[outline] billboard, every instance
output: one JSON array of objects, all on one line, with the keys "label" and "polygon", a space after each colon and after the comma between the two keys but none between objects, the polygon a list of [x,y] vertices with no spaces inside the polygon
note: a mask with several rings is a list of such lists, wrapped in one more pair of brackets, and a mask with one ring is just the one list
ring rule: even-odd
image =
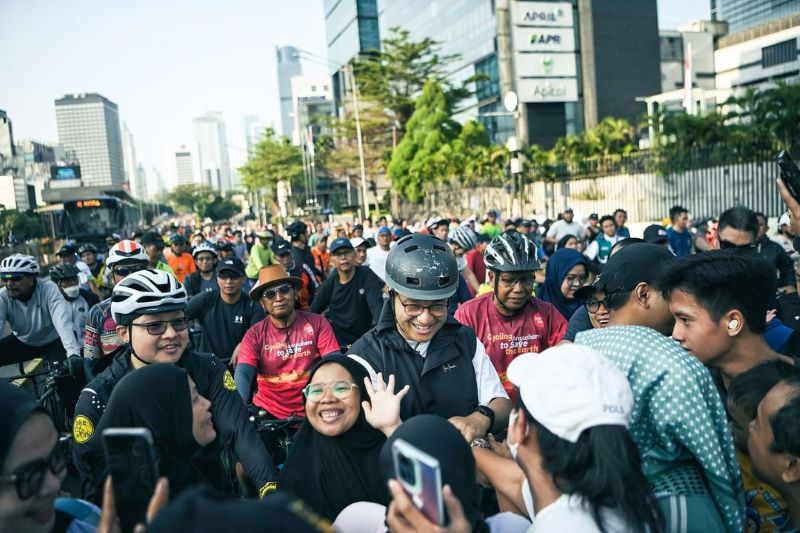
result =
[{"label": "billboard", "polygon": [[515,71],[518,78],[535,77],[575,77],[577,74],[577,56],[573,53],[515,53]]},{"label": "billboard", "polygon": [[573,27],[573,12],[572,5],[568,2],[539,2],[513,1],[511,4],[511,21],[513,25],[520,26],[551,27]]},{"label": "billboard", "polygon": [[554,102],[576,102],[578,98],[577,78],[526,78],[517,80],[517,91],[520,102],[527,103]]},{"label": "billboard", "polygon": [[512,35],[515,51],[520,52],[573,52],[576,50],[575,41],[575,30],[572,28],[538,28],[532,27],[514,26],[512,30]]},{"label": "billboard", "polygon": [[51,180],[70,180],[81,179],[80,165],[73,165],[63,166],[51,165]]}]

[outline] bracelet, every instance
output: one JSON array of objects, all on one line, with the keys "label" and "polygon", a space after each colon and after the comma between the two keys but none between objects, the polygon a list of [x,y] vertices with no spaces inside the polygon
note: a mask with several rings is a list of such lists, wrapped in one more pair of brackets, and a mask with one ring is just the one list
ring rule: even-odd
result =
[{"label": "bracelet", "polygon": [[482,438],[475,438],[470,441],[470,447],[476,447],[489,449],[490,448],[490,444],[489,443],[486,439]]}]

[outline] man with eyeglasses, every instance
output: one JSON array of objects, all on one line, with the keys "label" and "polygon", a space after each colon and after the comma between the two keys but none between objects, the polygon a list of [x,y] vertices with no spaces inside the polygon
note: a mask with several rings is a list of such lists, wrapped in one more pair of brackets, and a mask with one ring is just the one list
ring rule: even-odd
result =
[{"label": "man with eyeglasses", "polygon": [[32,256],[13,254],[0,261],[0,277],[4,286],[0,289],[0,333],[8,323],[12,333],[0,340],[0,364],[10,364],[24,361],[39,357],[45,357],[50,361],[62,361],[69,355],[71,361],[75,355],[78,367],[82,366],[79,356],[80,346],[73,332],[67,303],[54,282],[46,280],[39,279],[39,264]]},{"label": "man with eyeglasses", "polygon": [[[112,354],[125,344],[117,333],[117,324],[111,312],[111,296],[91,307],[86,322],[83,346],[83,354],[88,375],[92,376],[103,370],[113,359]],[[134,241],[122,240],[110,248],[106,260],[106,267],[110,270],[112,287],[130,274],[147,268],[149,259],[144,247]]]},{"label": "man with eyeglasses", "polygon": [[611,312],[608,327],[578,333],[575,342],[596,349],[626,374],[634,395],[634,408],[631,414],[631,434],[641,454],[643,470],[652,487],[667,523],[665,530],[677,529],[680,524],[701,524],[704,531],[740,531],[744,522],[744,498],[738,462],[724,407],[711,375],[702,363],[670,338],[675,322],[661,290],[664,271],[680,260],[663,246],[637,242],[612,255],[593,285],[598,294],[602,293],[604,304]]},{"label": "man with eyeglasses", "polygon": [[126,345],[114,357],[111,365],[98,375],[82,390],[76,407],[73,428],[73,458],[81,477],[85,497],[94,502],[101,496],[103,479],[95,479],[96,462],[104,460],[101,439],[95,433],[116,384],[127,374],[154,363],[175,364],[185,369],[195,383],[198,394],[210,400],[214,426],[220,437],[200,452],[196,464],[208,480],[222,480],[220,454],[222,445],[231,446],[248,475],[257,485],[261,497],[276,489],[277,472],[249,417],[247,409],[236,391],[234,379],[224,363],[212,354],[196,352],[189,349],[189,320],[185,315],[187,296],[184,288],[172,274],[151,270],[142,270],[128,276],[115,285],[112,294],[111,310],[117,326],[117,333]]},{"label": "man with eyeglasses", "polygon": [[467,441],[487,435],[491,431],[502,431],[507,425],[510,403],[483,345],[472,329],[463,325],[448,315],[448,301],[456,291],[459,274],[455,257],[447,244],[432,235],[413,234],[401,238],[389,254],[386,270],[389,298],[383,307],[379,323],[356,342],[348,352],[349,356],[364,366],[377,387],[377,373],[395,376],[398,389],[411,385],[410,392],[401,400],[400,417],[404,419],[419,414],[433,414],[447,418],[464,436]]},{"label": "man with eyeglasses", "polygon": [[742,206],[737,206],[724,211],[720,216],[716,235],[711,247],[716,250],[737,248],[754,250],[759,230],[759,226],[757,217],[754,211]]},{"label": "man with eyeglasses", "polygon": [[523,353],[538,353],[561,342],[566,331],[567,321],[553,305],[532,296],[536,273],[541,267],[537,255],[536,246],[527,238],[515,230],[509,230],[492,240],[484,252],[484,261],[492,290],[462,305],[455,314],[456,320],[472,328],[483,345],[499,376],[505,390],[513,400],[517,395],[506,375],[508,366],[514,358]]},{"label": "man with eyeglasses", "polygon": [[230,360],[230,366],[235,367],[239,345],[249,327],[264,318],[263,310],[257,303],[249,300],[243,289],[245,279],[245,265],[236,257],[218,262],[216,269],[215,281],[217,286],[217,290],[204,292],[190,299],[186,309],[186,316],[193,320],[198,320],[202,328],[202,340],[199,349],[205,352],[212,353],[224,361]]},{"label": "man with eyeglasses", "polygon": [[190,298],[204,292],[208,292],[217,290],[217,283],[215,277],[215,273],[218,257],[218,253],[215,247],[203,242],[195,247],[192,252],[192,256],[197,269],[186,277],[184,285]]},{"label": "man with eyeglasses", "polygon": [[[328,321],[321,315],[297,309],[295,303],[301,282],[299,278],[289,275],[282,266],[276,264],[261,269],[258,282],[250,291],[250,300],[261,305],[267,317],[254,324],[244,335],[239,352],[234,377],[239,394],[246,403],[251,401],[253,379],[257,377],[257,390],[252,398],[253,405],[266,411],[268,418],[285,419],[291,416],[304,416],[302,391],[308,380],[308,370],[320,357],[339,351],[339,344]],[[276,453],[278,443],[270,432],[261,432],[260,436],[271,454]]]},{"label": "man with eyeglasses", "polygon": [[384,283],[369,267],[355,265],[355,251],[349,239],[345,238],[337,238],[330,244],[331,263],[335,271],[321,285],[309,309],[313,313],[325,314],[331,325],[341,347],[349,347],[378,322],[383,304],[383,293]]}]

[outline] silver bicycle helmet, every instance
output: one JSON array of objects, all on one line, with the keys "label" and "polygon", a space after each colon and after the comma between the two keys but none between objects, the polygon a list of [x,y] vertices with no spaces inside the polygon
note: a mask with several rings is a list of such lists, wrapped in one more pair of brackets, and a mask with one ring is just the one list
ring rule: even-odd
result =
[{"label": "silver bicycle helmet", "polygon": [[449,240],[456,243],[461,248],[466,251],[472,250],[477,244],[477,234],[469,228],[460,226],[451,233]]},{"label": "silver bicycle helmet", "polygon": [[113,287],[111,299],[111,311],[114,319],[118,324],[126,326],[130,325],[135,317],[146,314],[156,314],[185,309],[187,300],[187,292],[181,283],[171,274],[166,272],[153,270],[144,270],[130,274]]},{"label": "silver bicycle helmet", "polygon": [[39,263],[31,256],[17,253],[3,259],[0,263],[0,274],[22,274],[39,275]]},{"label": "silver bicycle helmet", "polygon": [[216,258],[218,256],[218,252],[216,248],[206,242],[203,242],[195,247],[192,253],[193,258],[196,258],[199,253],[203,252],[207,252],[211,254]]}]

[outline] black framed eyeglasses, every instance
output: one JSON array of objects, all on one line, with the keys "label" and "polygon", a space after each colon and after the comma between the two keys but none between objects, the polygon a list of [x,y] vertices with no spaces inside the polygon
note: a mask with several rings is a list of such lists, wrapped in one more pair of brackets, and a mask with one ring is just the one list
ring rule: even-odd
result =
[{"label": "black framed eyeglasses", "polygon": [[427,309],[433,318],[441,318],[447,315],[449,305],[441,303],[428,305],[423,305],[415,303],[406,303],[398,296],[399,303],[403,306],[405,314],[411,317],[419,316]]},{"label": "black framed eyeglasses", "polygon": [[269,300],[274,300],[278,294],[285,295],[289,294],[293,288],[289,285],[281,285],[281,286],[265,290],[263,294],[262,293],[262,298]]},{"label": "black framed eyeglasses", "polygon": [[187,329],[189,324],[189,318],[185,317],[186,316],[166,321],[157,321],[140,324],[132,323],[131,326],[144,327],[150,335],[162,335],[167,329],[167,324],[171,325],[176,332],[179,332]]},{"label": "black framed eyeglasses", "polygon": [[145,269],[148,267],[145,265],[129,265],[125,266],[117,266],[112,269],[113,274],[124,277],[128,276],[128,275]]},{"label": "black framed eyeglasses", "polygon": [[587,310],[590,314],[594,314],[598,312],[601,306],[605,308],[608,311],[612,311],[615,304],[613,303],[619,295],[625,294],[633,291],[633,289],[628,289],[626,290],[620,290],[612,292],[606,295],[604,299],[587,300],[585,303]]},{"label": "black framed eyeglasses", "polygon": [[21,500],[26,500],[32,497],[38,493],[44,483],[48,470],[57,476],[64,472],[67,466],[67,457],[63,450],[61,442],[56,442],[54,449],[46,459],[41,459],[29,462],[15,469],[12,474],[5,476],[0,476],[0,482],[7,483],[14,483],[17,494]]},{"label": "black framed eyeglasses", "polygon": [[499,279],[501,285],[506,288],[513,289],[519,282],[524,289],[532,288],[535,282],[535,274],[525,274],[521,275],[508,277],[501,275],[500,274]]},{"label": "black framed eyeglasses", "polygon": [[240,274],[230,271],[223,271],[217,274],[218,279],[227,280],[237,280],[243,278],[244,276]]}]

